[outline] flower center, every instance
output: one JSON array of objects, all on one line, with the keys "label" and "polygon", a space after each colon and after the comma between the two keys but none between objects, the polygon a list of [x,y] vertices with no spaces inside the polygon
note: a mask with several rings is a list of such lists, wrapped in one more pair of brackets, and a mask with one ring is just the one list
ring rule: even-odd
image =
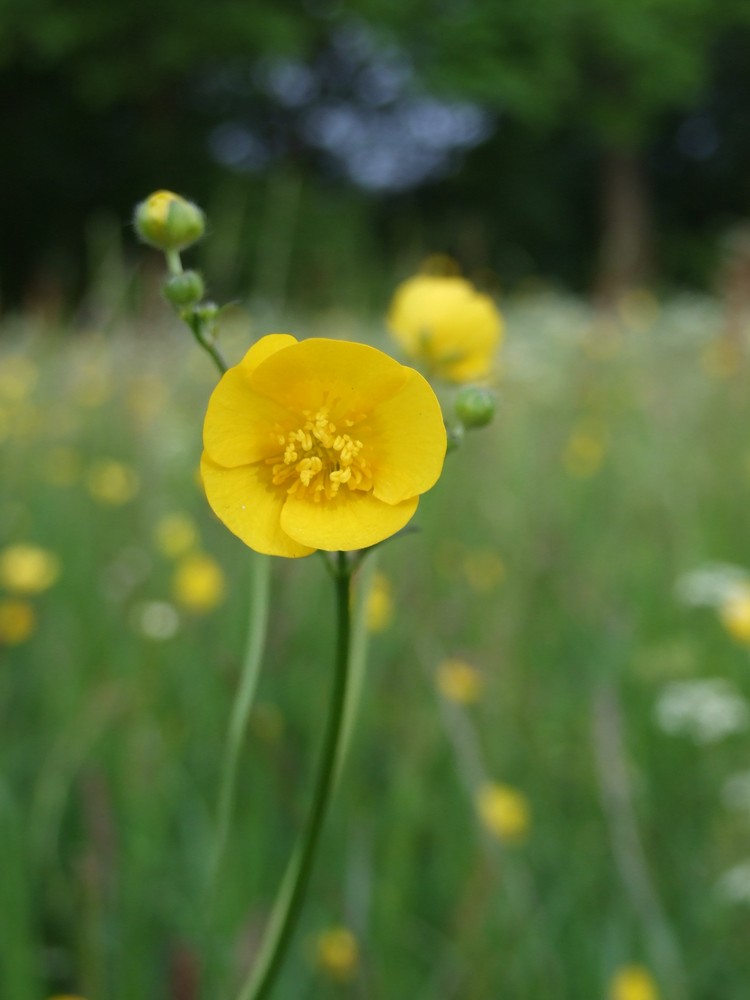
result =
[{"label": "flower center", "polygon": [[[325,407],[314,413],[304,411],[305,422],[300,428],[278,436],[278,442],[283,450],[276,456],[265,461],[272,467],[272,484],[285,486],[288,494],[308,498],[318,502],[335,498],[344,483],[349,490],[369,491],[372,487],[372,474],[362,454],[363,443],[348,433],[341,433],[330,419],[329,412]],[[350,430],[356,421],[345,418],[341,423]]]}]

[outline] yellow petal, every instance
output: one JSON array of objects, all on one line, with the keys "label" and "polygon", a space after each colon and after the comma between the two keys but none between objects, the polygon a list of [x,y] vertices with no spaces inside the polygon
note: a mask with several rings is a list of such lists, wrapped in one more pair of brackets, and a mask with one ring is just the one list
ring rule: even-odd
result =
[{"label": "yellow petal", "polygon": [[394,534],[407,524],[417,509],[418,496],[395,505],[385,503],[368,493],[342,490],[334,500],[319,502],[288,496],[281,512],[281,526],[288,535],[304,545],[329,551],[349,551],[368,547]]},{"label": "yellow petal", "polygon": [[268,467],[261,463],[230,468],[225,468],[217,464],[204,452],[201,462],[201,473],[205,492],[210,506],[223,523],[247,545],[260,553],[294,558],[310,554],[315,548],[290,538],[280,527],[280,515],[287,496],[284,492],[271,485]]},{"label": "yellow petal", "polygon": [[248,376],[259,364],[274,353],[297,342],[296,338],[289,334],[270,334],[263,337],[249,349],[241,360],[240,365]]},{"label": "yellow petal", "polygon": [[[240,366],[228,370],[222,377],[210,397],[205,420],[203,436],[204,448],[214,461],[228,467],[250,464],[272,456],[279,452],[279,441],[273,430],[280,425],[286,430],[287,424],[297,419],[273,400],[254,391],[250,385],[248,372],[243,361]],[[262,340],[283,339],[279,337],[267,337]],[[263,342],[259,341],[248,355]]]},{"label": "yellow petal", "polygon": [[251,375],[250,384],[258,392],[268,396],[282,405],[299,412],[328,406],[334,416],[339,413],[349,416],[369,411],[380,401],[396,393],[408,377],[408,370],[384,353],[366,345],[350,342],[316,338],[300,342],[291,349],[278,351],[264,360]]},{"label": "yellow petal", "polygon": [[371,447],[375,496],[389,504],[399,503],[407,498],[423,493],[432,487],[441,473],[447,445],[446,434],[439,403],[429,383],[415,371],[408,369],[411,377],[396,395],[380,403],[371,416],[368,443]]}]

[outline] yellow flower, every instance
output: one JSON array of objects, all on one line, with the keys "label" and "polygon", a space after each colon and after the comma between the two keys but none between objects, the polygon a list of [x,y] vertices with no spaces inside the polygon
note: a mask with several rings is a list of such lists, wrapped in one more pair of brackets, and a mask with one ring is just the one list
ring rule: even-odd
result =
[{"label": "yellow flower", "polygon": [[416,511],[420,495],[433,486],[441,473],[446,447],[446,434],[438,401],[428,383],[419,374],[369,346],[320,338],[297,342],[291,335],[277,334],[264,337],[249,350],[240,364],[224,375],[211,396],[205,422],[201,471],[208,502],[224,524],[254,550],[273,555],[299,558],[319,549],[331,551],[361,549],[381,541],[403,528]]},{"label": "yellow flower", "polygon": [[394,336],[409,358],[420,360],[437,375],[456,382],[463,382],[487,376],[492,368],[494,354],[502,332],[502,319],[493,301],[486,295],[480,293],[465,279],[459,277],[419,275],[406,281],[397,289],[388,313],[388,324]]},{"label": "yellow flower", "polygon": [[217,606],[223,599],[225,591],[225,579],[223,571],[216,561],[208,555],[197,553],[185,557],[179,563],[173,578],[172,588],[175,601],[184,608],[195,613],[205,613]]},{"label": "yellow flower", "polygon": [[140,485],[137,474],[130,468],[122,463],[109,459],[103,459],[93,463],[87,471],[86,480],[86,485],[91,496],[97,502],[112,506],[120,506],[130,501],[137,493]]},{"label": "yellow flower", "polygon": [[597,422],[588,422],[584,421],[577,426],[570,435],[563,452],[562,458],[566,471],[575,478],[587,478],[597,473],[605,457],[607,444],[606,432]]},{"label": "yellow flower", "polygon": [[719,608],[720,619],[727,632],[738,642],[745,645],[750,645],[750,587],[744,586],[731,594]]},{"label": "yellow flower", "polygon": [[379,632],[385,630],[391,623],[393,616],[393,602],[391,585],[385,574],[379,572],[375,574],[367,600],[366,619],[368,631]]},{"label": "yellow flower", "polygon": [[621,968],[615,973],[610,986],[609,1000],[659,1000],[659,992],[654,980],[646,968],[638,965],[629,965]]},{"label": "yellow flower", "polygon": [[0,364],[0,396],[15,401],[22,401],[31,393],[38,379],[38,370],[35,364],[24,355],[11,355],[3,358]]},{"label": "yellow flower", "polygon": [[359,952],[356,939],[350,930],[343,927],[335,927],[321,933],[318,937],[316,943],[316,961],[319,968],[333,979],[344,982],[351,980],[355,974],[359,958]]},{"label": "yellow flower", "polygon": [[440,692],[447,699],[462,704],[471,704],[476,702],[481,694],[482,684],[482,677],[479,671],[468,662],[453,658],[443,661],[439,666],[437,672],[437,685]]},{"label": "yellow flower", "polygon": [[487,783],[478,792],[476,804],[480,820],[488,831],[500,840],[518,842],[524,840],[530,827],[530,811],[527,799],[519,790],[505,784]]},{"label": "yellow flower", "polygon": [[60,565],[58,557],[52,552],[31,544],[18,544],[9,547],[0,552],[0,586],[13,593],[20,594],[35,594],[45,591],[54,584],[60,574]]},{"label": "yellow flower", "polygon": [[0,600],[0,645],[17,645],[26,641],[33,633],[36,622],[36,618],[33,606],[26,601],[11,599]]},{"label": "yellow flower", "polygon": [[474,549],[467,552],[463,558],[462,566],[464,574],[471,588],[479,593],[490,591],[503,581],[505,574],[505,566],[499,555],[495,552],[479,549]]},{"label": "yellow flower", "polygon": [[198,539],[198,534],[194,521],[186,514],[179,511],[162,516],[157,523],[154,532],[155,542],[159,551],[168,558],[177,558],[194,548]]}]

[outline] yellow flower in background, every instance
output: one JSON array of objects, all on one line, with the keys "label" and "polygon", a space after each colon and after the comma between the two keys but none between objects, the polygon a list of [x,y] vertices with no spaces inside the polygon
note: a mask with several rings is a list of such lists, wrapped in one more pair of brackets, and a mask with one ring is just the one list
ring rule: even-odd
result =
[{"label": "yellow flower in background", "polygon": [[462,659],[453,658],[442,661],[437,670],[437,685],[440,692],[447,699],[465,705],[475,703],[481,695],[483,680],[481,673],[472,665]]},{"label": "yellow flower in background", "polygon": [[0,600],[0,645],[18,645],[26,641],[33,634],[36,624],[36,616],[33,606],[26,601],[13,599]]},{"label": "yellow flower in background", "polygon": [[503,561],[497,553],[482,549],[473,549],[467,551],[462,560],[462,568],[465,576],[471,588],[478,593],[488,592],[502,582],[505,576],[505,567]]},{"label": "yellow flower in background", "polygon": [[298,558],[319,549],[330,551],[362,549],[388,538],[405,526],[417,509],[419,496],[433,486],[441,472],[446,449],[446,436],[440,406],[429,384],[417,373],[367,345],[319,338],[298,342],[291,335],[277,334],[264,337],[248,351],[243,360],[223,376],[210,399],[204,427],[204,450],[200,469],[208,502],[224,524],[254,550],[273,555]]},{"label": "yellow flower in background", "polygon": [[175,512],[162,516],[157,522],[154,532],[155,543],[158,551],[168,558],[176,558],[185,554],[195,547],[198,541],[198,532],[194,521],[190,516],[182,512]]},{"label": "yellow flower in background", "polygon": [[418,275],[401,284],[396,291],[389,310],[387,321],[392,334],[408,357],[422,362],[438,376],[458,383],[486,377],[492,370],[495,351],[499,343],[503,327],[500,313],[490,297],[478,292],[466,279],[450,276]]},{"label": "yellow flower in background", "polygon": [[350,981],[356,972],[359,960],[359,951],[357,941],[352,932],[344,927],[334,927],[323,932],[318,936],[315,949],[316,963],[319,968],[332,979],[341,982]]},{"label": "yellow flower in background", "polygon": [[213,609],[223,600],[225,592],[225,576],[219,564],[211,557],[205,554],[196,553],[182,558],[178,564],[172,582],[172,591],[175,601],[183,608],[194,613],[205,613]]},{"label": "yellow flower in background", "polygon": [[0,586],[12,593],[26,595],[40,593],[50,588],[56,581],[60,572],[60,561],[54,553],[32,544],[17,544],[0,551]]},{"label": "yellow flower in background", "polygon": [[0,361],[0,397],[17,402],[27,399],[36,384],[38,377],[38,368],[26,355],[12,355],[3,357]]},{"label": "yellow flower in background", "polygon": [[738,642],[744,645],[750,645],[750,587],[744,586],[739,588],[728,597],[719,608],[720,619],[727,632]]},{"label": "yellow flower in background", "polygon": [[516,843],[523,841],[527,836],[531,821],[529,804],[525,794],[506,784],[487,783],[478,792],[476,802],[477,812],[482,823],[489,833],[501,840]]},{"label": "yellow flower in background", "polygon": [[91,464],[86,473],[86,486],[91,497],[96,501],[104,505],[115,506],[121,506],[132,500],[139,490],[140,484],[139,479],[135,471],[128,466],[118,461],[110,459],[102,459]]},{"label": "yellow flower in background", "polygon": [[82,996],[76,995],[64,994],[66,995],[55,995],[48,998],[48,1000],[86,1000]]},{"label": "yellow flower in background", "polygon": [[574,428],[565,446],[562,458],[564,467],[569,474],[576,478],[587,478],[596,474],[599,470],[606,454],[607,444],[607,439],[605,431],[598,423],[584,421]]},{"label": "yellow flower in background", "polygon": [[43,459],[41,466],[41,473],[45,481],[54,486],[65,488],[71,486],[77,481],[81,474],[82,460],[81,455],[73,449],[63,446],[59,446],[50,450]]},{"label": "yellow flower in background", "polygon": [[609,1000],[659,1000],[660,995],[654,979],[646,968],[638,965],[630,965],[621,967],[614,975],[610,986]]},{"label": "yellow flower in background", "polygon": [[366,619],[367,629],[371,632],[377,632],[384,631],[391,623],[394,614],[392,591],[390,582],[386,575],[376,571],[367,600]]}]

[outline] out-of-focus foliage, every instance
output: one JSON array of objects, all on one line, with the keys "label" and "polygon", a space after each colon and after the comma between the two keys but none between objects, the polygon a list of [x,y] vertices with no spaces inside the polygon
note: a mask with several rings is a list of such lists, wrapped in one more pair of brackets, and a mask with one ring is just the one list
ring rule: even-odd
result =
[{"label": "out-of-focus foliage", "polygon": [[510,112],[521,119],[539,127],[556,128],[565,120],[588,125],[607,142],[633,144],[647,136],[657,115],[696,99],[709,82],[712,51],[722,34],[750,23],[750,7],[737,0],[635,0],[624,4],[621,0],[544,0],[531,4],[513,0],[501,3],[490,0],[446,4],[428,0],[405,4],[392,0],[359,0],[357,5],[375,26],[384,25],[393,39],[412,48],[418,66],[431,87],[459,94]]}]

